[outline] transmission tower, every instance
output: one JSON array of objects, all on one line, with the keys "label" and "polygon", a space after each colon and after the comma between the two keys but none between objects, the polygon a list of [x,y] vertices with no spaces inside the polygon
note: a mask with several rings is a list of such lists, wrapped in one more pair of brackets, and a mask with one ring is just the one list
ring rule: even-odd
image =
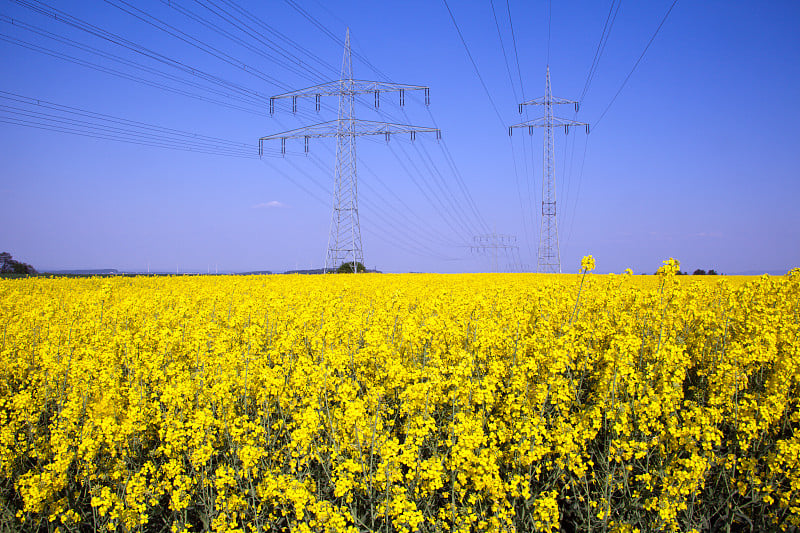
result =
[{"label": "transmission tower", "polygon": [[544,116],[533,120],[509,126],[509,136],[515,128],[527,127],[531,136],[534,128],[544,128],[543,145],[542,210],[542,215],[537,260],[537,272],[552,273],[561,273],[561,265],[556,213],[556,197],[554,163],[554,145],[553,128],[563,126],[565,134],[569,133],[570,126],[585,126],[586,133],[589,134],[589,124],[553,116],[553,105],[568,104],[574,104],[576,113],[580,107],[578,102],[552,96],[549,68],[548,64],[546,72],[546,81],[545,96],[519,104],[519,112],[522,113],[523,105],[544,105]]},{"label": "transmission tower", "polygon": [[493,233],[487,234],[477,235],[473,237],[473,243],[470,247],[470,251],[476,253],[491,254],[493,271],[499,273],[498,262],[498,254],[501,249],[507,254],[510,253],[512,262],[514,262],[514,252],[519,250],[516,244],[517,238],[513,235]]},{"label": "transmission tower", "polygon": [[380,92],[399,92],[399,102],[402,107],[405,102],[405,91],[424,90],[425,105],[430,104],[429,87],[353,79],[349,27],[346,34],[341,75],[340,79],[311,87],[270,97],[270,114],[274,113],[275,100],[292,98],[292,112],[297,112],[297,98],[315,97],[316,112],[320,111],[321,96],[339,96],[338,119],[259,138],[259,155],[263,154],[263,141],[281,139],[281,152],[285,154],[286,139],[303,138],[307,154],[310,138],[337,137],[333,208],[324,272],[338,269],[342,264],[351,263],[355,273],[357,263],[364,264],[358,208],[356,156],[356,136],[384,135],[388,143],[392,134],[409,133],[412,141],[421,132],[433,132],[439,140],[441,135],[440,129],[355,119],[354,113],[355,95],[373,93],[375,109],[380,107]]}]

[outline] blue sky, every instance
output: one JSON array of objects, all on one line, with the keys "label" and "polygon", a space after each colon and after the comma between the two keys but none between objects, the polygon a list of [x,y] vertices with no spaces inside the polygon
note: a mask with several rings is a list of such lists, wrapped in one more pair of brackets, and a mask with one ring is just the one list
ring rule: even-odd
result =
[{"label": "blue sky", "polygon": [[[335,140],[314,140],[306,157],[301,141],[289,142],[285,158],[274,144],[263,159],[255,158],[258,137],[335,118],[336,100],[328,99],[318,117],[312,101],[300,101],[297,115],[282,101],[270,118],[265,97],[337,78],[345,29],[351,28],[354,77],[430,86],[431,106],[407,95],[405,108],[397,106],[397,95],[383,94],[379,113],[368,96],[357,105],[358,117],[442,128],[443,141],[420,134],[414,143],[402,137],[358,139],[360,209],[365,263],[385,271],[484,271],[491,268],[490,257],[469,251],[473,235],[494,231],[516,236],[520,252],[512,258],[500,253],[501,269],[514,261],[535,269],[542,181],[542,131],[508,137],[507,126],[526,119],[517,112],[518,101],[542,96],[548,55],[554,95],[577,100],[583,91],[609,12],[616,14],[578,115],[566,105],[555,114],[592,124],[592,133],[556,131],[556,181],[563,271],[578,271],[581,255],[594,254],[600,272],[652,272],[668,257],[680,258],[684,271],[710,267],[722,272],[783,271],[800,265],[800,152],[797,148],[800,119],[800,3],[690,2],[679,0],[615,102],[604,113],[673,2],[553,2],[551,14],[548,2],[448,2],[492,100],[481,85],[443,2],[248,2],[244,0],[109,1],[0,0],[0,220],[0,248],[40,269],[111,268],[134,271],[248,271],[322,267],[331,217]],[[74,115],[36,105],[27,98],[213,138],[180,137],[196,151],[121,142],[23,126],[21,120],[76,129]],[[249,34],[217,17],[222,8],[232,13],[241,6]],[[128,48],[78,29],[82,22],[125,39]],[[148,18],[182,33],[182,41],[142,21]],[[56,10],[74,18],[72,26],[46,15]],[[252,31],[282,47],[283,59]],[[160,144],[149,129],[136,140]],[[334,35],[336,41],[306,18],[297,7]],[[199,23],[208,21],[234,40]],[[146,46],[151,58],[131,50]],[[186,43],[195,38],[207,52]],[[93,63],[94,69],[62,58]]]}]

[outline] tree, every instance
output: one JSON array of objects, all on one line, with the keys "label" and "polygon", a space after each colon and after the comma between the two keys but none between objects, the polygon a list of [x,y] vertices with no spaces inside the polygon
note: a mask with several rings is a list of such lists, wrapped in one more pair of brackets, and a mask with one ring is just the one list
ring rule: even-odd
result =
[{"label": "tree", "polygon": [[15,274],[19,274],[23,275],[28,274],[36,274],[36,270],[30,265],[26,263],[21,262],[13,261],[12,272]]},{"label": "tree", "polygon": [[705,270],[703,269],[696,269],[693,273],[693,275],[705,275],[707,274]]},{"label": "tree", "polygon": [[710,269],[707,274],[710,275],[718,275],[718,274],[714,269]]},{"label": "tree", "polygon": [[10,253],[6,252],[2,252],[0,255],[0,273],[5,274],[19,274],[23,275],[28,274],[37,274],[36,270],[29,264],[17,261],[13,259]]},{"label": "tree", "polygon": [[11,271],[11,267],[12,257],[10,253],[6,252],[2,252],[0,255],[0,273],[6,273]]},{"label": "tree", "polygon": [[[342,264],[336,271],[336,273],[354,273],[354,262],[348,262]],[[362,273],[366,272],[366,268],[364,266],[361,262],[355,262],[355,272]]]}]

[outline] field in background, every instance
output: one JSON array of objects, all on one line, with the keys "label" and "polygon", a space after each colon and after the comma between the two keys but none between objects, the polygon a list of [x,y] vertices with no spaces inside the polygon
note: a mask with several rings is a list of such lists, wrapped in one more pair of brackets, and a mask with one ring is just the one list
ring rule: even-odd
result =
[{"label": "field in background", "polygon": [[462,275],[375,275],[48,279],[0,280],[0,530],[83,531],[558,531],[652,531],[792,529],[800,524],[800,270],[781,277],[741,278],[675,276],[669,265],[659,276],[494,274]]}]

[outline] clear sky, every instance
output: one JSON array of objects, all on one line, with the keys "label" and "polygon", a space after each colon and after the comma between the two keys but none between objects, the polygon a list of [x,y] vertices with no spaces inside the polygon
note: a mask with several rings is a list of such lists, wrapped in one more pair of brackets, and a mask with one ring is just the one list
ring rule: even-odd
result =
[{"label": "clear sky", "polygon": [[328,96],[318,117],[312,100],[299,101],[296,116],[286,101],[277,102],[274,118],[268,115],[268,96],[338,78],[346,27],[351,29],[355,78],[430,86],[431,105],[408,93],[402,109],[395,94],[383,94],[378,113],[368,95],[356,106],[359,118],[441,127],[443,138],[358,138],[359,196],[365,263],[385,271],[484,271],[492,268],[491,257],[470,251],[473,236],[493,232],[517,236],[518,255],[499,254],[500,269],[519,263],[535,269],[541,207],[542,133],[517,130],[509,140],[507,126],[527,119],[516,109],[520,100],[542,96],[549,62],[554,96],[583,100],[578,114],[569,106],[557,106],[556,115],[592,124],[589,136],[579,129],[554,134],[558,216],[563,271],[577,271],[582,255],[594,254],[600,272],[652,272],[669,256],[680,259],[684,270],[713,268],[726,273],[787,270],[800,265],[800,31],[800,2],[678,1],[613,104],[609,105],[674,2],[554,1],[448,1],[479,74],[479,79],[443,1],[373,2],[360,1],[134,0],[0,0],[0,249],[40,269],[109,268],[132,271],[238,271],[322,267],[331,219],[335,139],[312,140],[308,157],[301,141],[289,141],[285,158],[274,143],[261,160],[256,156],[259,137],[335,118],[338,101]]}]

